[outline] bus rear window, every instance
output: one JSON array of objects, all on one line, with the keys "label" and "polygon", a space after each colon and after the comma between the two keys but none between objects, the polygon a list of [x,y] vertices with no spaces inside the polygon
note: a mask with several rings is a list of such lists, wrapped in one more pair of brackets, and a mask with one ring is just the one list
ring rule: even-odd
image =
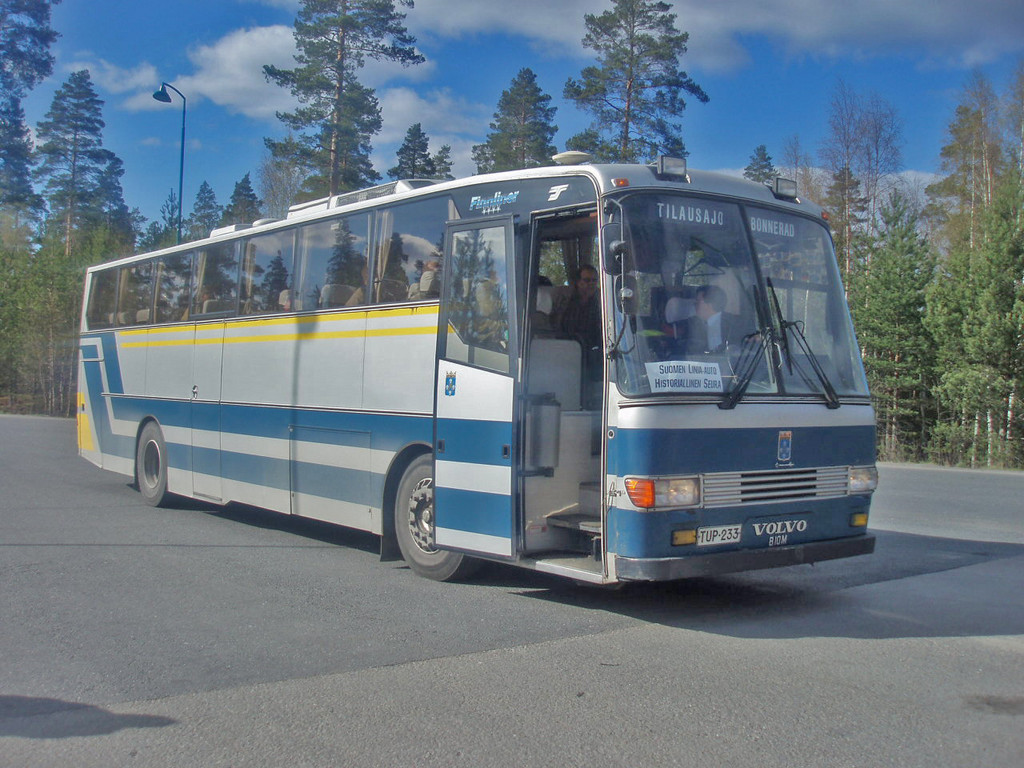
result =
[{"label": "bus rear window", "polygon": [[87,303],[87,326],[89,330],[108,328],[114,324],[117,279],[118,269],[109,269],[93,273]]}]

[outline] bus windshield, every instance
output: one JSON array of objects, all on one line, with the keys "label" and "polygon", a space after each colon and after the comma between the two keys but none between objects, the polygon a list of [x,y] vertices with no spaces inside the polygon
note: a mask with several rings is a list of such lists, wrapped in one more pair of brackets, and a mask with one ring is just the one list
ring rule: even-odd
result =
[{"label": "bus windshield", "polygon": [[723,407],[733,407],[743,396],[764,395],[814,397],[836,408],[840,397],[867,397],[867,388],[829,236],[825,227],[810,219],[780,211],[705,198],[660,193],[630,195],[620,200],[625,243],[613,272],[616,376],[619,388],[627,396],[663,395],[716,397]]}]

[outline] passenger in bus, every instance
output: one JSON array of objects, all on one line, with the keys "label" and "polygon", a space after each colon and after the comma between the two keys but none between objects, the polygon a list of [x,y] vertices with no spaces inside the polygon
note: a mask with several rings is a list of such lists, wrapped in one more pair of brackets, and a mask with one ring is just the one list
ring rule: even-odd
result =
[{"label": "passenger in bus", "polygon": [[560,331],[568,337],[578,339],[587,351],[601,347],[600,306],[597,296],[599,285],[598,272],[592,265],[582,265],[579,270],[572,292],[558,314]]},{"label": "passenger in bus", "polygon": [[292,291],[289,289],[285,289],[280,292],[278,302],[278,309],[281,311],[292,311]]},{"label": "passenger in bus", "polygon": [[421,276],[409,289],[409,298],[412,300],[424,300],[438,298],[440,291],[440,278],[439,274],[440,262],[433,258],[424,264]]}]

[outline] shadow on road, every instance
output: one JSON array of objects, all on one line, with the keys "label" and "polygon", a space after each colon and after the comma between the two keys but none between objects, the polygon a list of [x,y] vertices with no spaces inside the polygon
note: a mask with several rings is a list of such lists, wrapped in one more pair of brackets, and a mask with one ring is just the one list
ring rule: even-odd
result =
[{"label": "shadow on road", "polygon": [[[534,572],[525,576],[515,568],[491,566],[479,581],[513,589],[523,596],[625,615],[644,621],[738,637],[783,638],[826,636],[880,639],[884,638],[1024,635],[1024,597],[1019,588],[1020,565],[999,562],[1024,555],[1024,545],[962,540],[875,530],[877,538],[876,554],[846,560],[666,583],[630,584],[616,590],[605,590],[559,581]],[[988,564],[994,567],[973,571],[964,579],[948,578],[937,588],[933,582],[914,578]],[[849,590],[867,585],[886,585],[880,590]],[[1018,574],[1016,588],[1006,572]]]},{"label": "shadow on road", "polygon": [[49,698],[0,695],[0,737],[9,736],[36,739],[51,739],[103,735],[130,728],[155,728],[176,724],[176,720],[162,716],[117,714],[98,706]]}]

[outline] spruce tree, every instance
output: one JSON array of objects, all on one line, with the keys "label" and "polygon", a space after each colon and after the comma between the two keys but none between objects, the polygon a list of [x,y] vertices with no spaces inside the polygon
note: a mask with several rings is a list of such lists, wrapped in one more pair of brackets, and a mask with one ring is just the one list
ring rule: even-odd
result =
[{"label": "spruce tree", "polygon": [[256,195],[250,180],[250,174],[246,173],[242,179],[236,183],[228,204],[221,217],[220,226],[251,224],[261,217],[261,202]]},{"label": "spruce tree", "polygon": [[429,138],[423,131],[420,123],[415,123],[408,130],[402,144],[397,151],[397,164],[386,172],[393,179],[404,179],[433,178],[435,173],[433,159],[429,151]]},{"label": "spruce tree", "polygon": [[508,89],[502,92],[486,142],[473,147],[473,157],[479,173],[521,169],[549,165],[551,156],[557,151],[551,141],[559,128],[551,123],[558,108],[550,107],[551,96],[544,93],[537,84],[535,73],[528,67],[519,71]]},{"label": "spruce tree", "polygon": [[679,121],[686,106],[684,95],[688,94],[704,103],[710,98],[680,67],[680,58],[686,51],[688,33],[677,30],[670,4],[651,0],[613,0],[613,7],[599,16],[585,15],[586,34],[582,43],[597,53],[598,65],[586,67],[578,80],[570,78],[564,87],[564,97],[595,117],[591,129],[600,141],[590,149],[599,159],[627,162],[647,161],[660,153],[686,155]]},{"label": "spruce tree", "polygon": [[186,235],[187,240],[198,240],[209,236],[212,229],[217,227],[224,213],[223,207],[217,203],[215,194],[211,186],[204,179],[197,194],[192,211],[185,223]]},{"label": "spruce tree", "polygon": [[925,324],[925,296],[934,274],[935,258],[929,245],[918,229],[919,217],[903,193],[894,192],[881,210],[881,229],[872,251],[870,269],[853,275],[850,284],[850,304],[876,409],[880,456],[888,460],[924,459],[931,405],[930,394],[934,364],[934,341]]},{"label": "spruce tree", "polygon": [[453,165],[451,155],[452,149],[450,145],[444,144],[440,148],[430,159],[434,169],[432,178],[440,180],[451,180],[455,178],[452,174]]},{"label": "spruce tree", "polygon": [[762,183],[770,183],[778,176],[778,172],[774,166],[771,158],[768,153],[766,145],[762,144],[755,148],[754,153],[750,156],[750,161],[744,170],[743,175],[745,178]]},{"label": "spruce tree", "polygon": [[823,203],[829,211],[837,255],[844,277],[848,281],[863,248],[862,227],[866,217],[867,201],[861,191],[860,181],[855,177],[849,167],[844,167],[834,174]]},{"label": "spruce tree", "polygon": [[275,157],[289,157],[303,164],[309,171],[305,192],[311,195],[331,195],[365,186],[379,179],[370,162],[371,139],[381,128],[380,107],[373,90],[360,84],[358,75],[366,60],[391,61],[406,65],[421,63],[424,59],[414,48],[415,41],[403,25],[405,17],[395,6],[413,8],[413,0],[303,0],[294,24],[294,34],[297,47],[296,68],[287,70],[266,64],[264,72],[268,80],[288,89],[302,104],[293,112],[277,115],[296,135],[292,141],[265,141]]}]

